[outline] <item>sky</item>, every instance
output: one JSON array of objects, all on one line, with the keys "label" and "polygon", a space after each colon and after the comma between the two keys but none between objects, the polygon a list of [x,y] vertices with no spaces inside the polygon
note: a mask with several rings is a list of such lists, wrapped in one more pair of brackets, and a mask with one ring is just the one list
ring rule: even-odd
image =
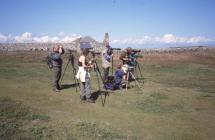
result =
[{"label": "sky", "polygon": [[18,43],[25,42],[69,42],[74,40],[75,38],[83,36],[91,36],[96,40],[102,42],[105,32],[109,33],[111,44],[115,46],[134,46],[138,47],[171,46],[185,45],[189,46],[194,45],[215,45],[215,7],[214,9],[215,0],[0,0],[0,43],[14,42]]}]

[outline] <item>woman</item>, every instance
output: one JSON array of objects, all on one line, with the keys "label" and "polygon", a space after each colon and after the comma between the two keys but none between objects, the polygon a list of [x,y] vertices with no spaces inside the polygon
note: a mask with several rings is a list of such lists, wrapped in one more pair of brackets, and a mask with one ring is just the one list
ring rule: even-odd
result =
[{"label": "woman", "polygon": [[80,97],[82,101],[87,100],[85,101],[93,103],[96,102],[92,99],[91,98],[91,94],[90,79],[90,75],[89,71],[91,67],[92,69],[92,65],[87,61],[86,57],[88,56],[89,52],[87,49],[83,49],[82,52],[82,53],[78,60],[78,64],[79,68],[77,73],[76,78],[80,80],[81,82],[80,86],[81,92],[81,93]]}]

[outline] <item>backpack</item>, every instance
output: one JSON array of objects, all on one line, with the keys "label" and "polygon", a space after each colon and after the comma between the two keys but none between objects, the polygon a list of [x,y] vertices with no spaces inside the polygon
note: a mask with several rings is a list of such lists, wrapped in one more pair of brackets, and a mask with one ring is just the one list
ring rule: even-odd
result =
[{"label": "backpack", "polygon": [[105,83],[104,86],[105,89],[110,90],[114,90],[115,88],[115,87],[114,83]]},{"label": "backpack", "polygon": [[115,88],[114,80],[114,76],[108,76],[108,80],[105,84],[104,82],[104,88],[108,90],[114,90]]},{"label": "backpack", "polygon": [[52,59],[50,55],[48,55],[45,59],[46,62],[49,68],[52,69],[53,68]]}]

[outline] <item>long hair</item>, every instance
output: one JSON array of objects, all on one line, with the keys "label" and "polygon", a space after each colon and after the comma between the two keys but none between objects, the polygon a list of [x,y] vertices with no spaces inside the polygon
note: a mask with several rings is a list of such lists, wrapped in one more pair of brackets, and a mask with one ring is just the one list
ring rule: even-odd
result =
[{"label": "long hair", "polygon": [[82,48],[82,54],[85,56],[87,56],[89,52],[88,49],[84,48],[83,50]]}]

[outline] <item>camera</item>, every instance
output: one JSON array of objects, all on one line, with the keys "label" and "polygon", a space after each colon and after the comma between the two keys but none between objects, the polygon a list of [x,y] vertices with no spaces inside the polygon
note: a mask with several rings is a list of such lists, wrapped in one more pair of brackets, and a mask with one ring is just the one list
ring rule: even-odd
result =
[{"label": "camera", "polygon": [[74,52],[75,53],[78,51],[76,50],[70,49],[66,49],[67,52],[72,53]]},{"label": "camera", "polygon": [[109,48],[112,50],[121,50],[121,48]]},{"label": "camera", "polygon": [[94,56],[96,55],[100,55],[101,53],[92,49],[87,50]]}]

